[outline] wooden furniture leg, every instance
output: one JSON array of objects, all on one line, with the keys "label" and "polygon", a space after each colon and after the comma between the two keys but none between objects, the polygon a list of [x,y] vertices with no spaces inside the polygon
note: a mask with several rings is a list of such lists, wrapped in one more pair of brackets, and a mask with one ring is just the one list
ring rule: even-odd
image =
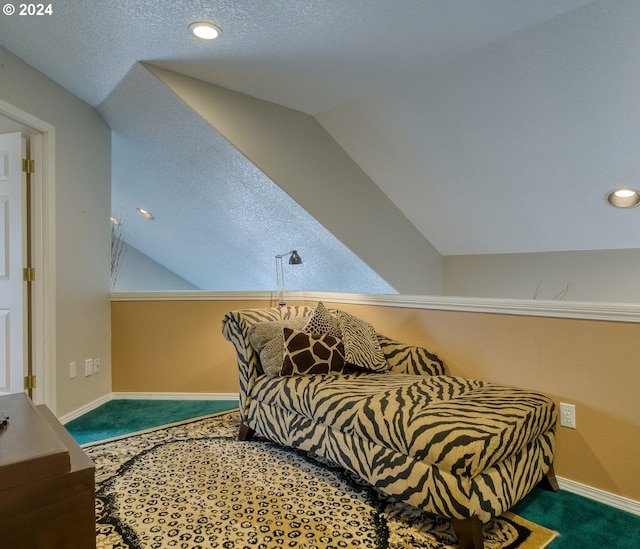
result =
[{"label": "wooden furniture leg", "polygon": [[241,441],[247,441],[252,439],[255,433],[255,431],[246,425],[245,424],[241,424],[239,429],[238,440]]},{"label": "wooden furniture leg", "polygon": [[555,474],[553,464],[552,464],[546,474],[544,478],[540,481],[540,485],[545,489],[550,491],[557,492],[559,491],[559,486]]},{"label": "wooden furniture leg", "polygon": [[482,523],[476,515],[465,519],[451,519],[453,529],[458,539],[458,545],[459,549],[484,549],[483,527]]}]

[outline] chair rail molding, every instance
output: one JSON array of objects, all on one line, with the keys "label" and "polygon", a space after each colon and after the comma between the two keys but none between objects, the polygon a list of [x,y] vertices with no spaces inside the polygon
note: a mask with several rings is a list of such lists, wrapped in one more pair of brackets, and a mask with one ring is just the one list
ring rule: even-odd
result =
[{"label": "chair rail molding", "polygon": [[[295,291],[286,293],[288,301],[319,301],[404,308],[409,308],[516,315],[598,320],[640,323],[640,304],[620,303],[517,299],[406,295],[392,294],[385,295]],[[276,292],[221,292],[199,291],[170,291],[162,292],[111,292],[111,302],[132,301],[263,301],[275,303],[277,299]]]}]

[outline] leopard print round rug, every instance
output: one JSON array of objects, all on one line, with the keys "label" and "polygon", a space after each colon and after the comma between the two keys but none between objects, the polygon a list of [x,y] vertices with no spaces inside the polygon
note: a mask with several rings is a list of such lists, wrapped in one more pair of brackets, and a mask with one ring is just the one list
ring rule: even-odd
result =
[{"label": "leopard print round rug", "polygon": [[[285,548],[308,549],[355,547],[376,549],[393,548],[449,549],[456,545],[449,521],[390,500],[341,469],[315,460],[303,453],[268,442],[240,442],[236,440],[238,412],[226,412],[211,417],[104,442],[85,445],[84,450],[96,464],[97,549],[232,548]],[[486,549],[508,548],[531,549],[545,546],[540,544],[526,545],[532,538],[531,528],[502,516],[485,527],[485,545]]]}]

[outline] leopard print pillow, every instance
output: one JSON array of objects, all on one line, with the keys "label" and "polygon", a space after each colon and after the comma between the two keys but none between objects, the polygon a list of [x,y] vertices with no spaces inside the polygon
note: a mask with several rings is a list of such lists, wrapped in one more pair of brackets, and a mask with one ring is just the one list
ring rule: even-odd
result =
[{"label": "leopard print pillow", "polygon": [[298,375],[340,373],[345,369],[344,347],[340,339],[328,334],[310,334],[284,326],[283,330],[284,348],[284,359],[280,372],[280,376],[287,377]]},{"label": "leopard print pillow", "polygon": [[305,333],[312,334],[327,334],[340,339],[342,335],[338,326],[338,321],[329,311],[322,302],[318,302],[312,314],[303,330]]}]

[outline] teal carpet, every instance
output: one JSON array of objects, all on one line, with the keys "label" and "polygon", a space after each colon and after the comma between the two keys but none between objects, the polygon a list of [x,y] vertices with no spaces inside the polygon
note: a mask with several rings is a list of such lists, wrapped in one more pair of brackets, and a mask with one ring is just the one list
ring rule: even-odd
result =
[{"label": "teal carpet", "polygon": [[233,409],[238,407],[238,401],[188,400],[112,400],[80,417],[65,424],[65,427],[79,444],[83,444],[114,437],[159,426]]},{"label": "teal carpet", "polygon": [[[640,549],[640,517],[565,491],[555,493],[536,488],[511,510],[524,518],[560,533],[560,537],[550,542],[549,549]],[[64,425],[79,444],[91,442],[211,414],[237,408],[238,401],[188,401],[166,400],[114,400]]]},{"label": "teal carpet", "polygon": [[560,537],[555,539],[548,547],[552,549],[640,549],[640,516],[635,515],[562,490],[556,494],[536,487],[528,496],[511,509],[514,513],[540,525],[560,533]]}]

